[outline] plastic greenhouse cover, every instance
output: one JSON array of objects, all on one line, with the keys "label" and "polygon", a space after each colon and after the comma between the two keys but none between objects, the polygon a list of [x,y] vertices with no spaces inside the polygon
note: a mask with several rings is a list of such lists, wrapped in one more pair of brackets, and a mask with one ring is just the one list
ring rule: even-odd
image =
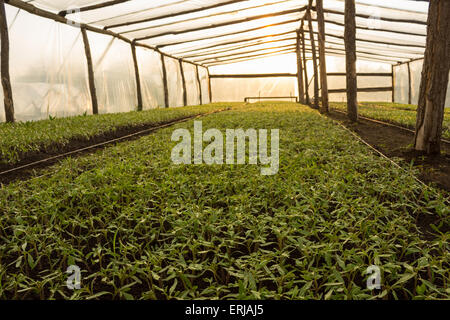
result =
[{"label": "plastic greenhouse cover", "polygon": [[[67,18],[120,34],[131,40],[142,38],[141,43],[158,47],[162,52],[200,62],[216,71],[222,63],[224,68],[246,64],[252,65],[262,58],[256,55],[265,53],[268,60],[272,56],[286,56],[295,51],[295,36],[305,12],[299,10],[308,4],[307,0],[131,0],[105,7],[79,12],[76,8],[109,3],[111,0],[33,0],[24,2],[54,13],[69,10]],[[92,112],[83,40],[78,28],[33,15],[6,4],[7,19],[10,28],[11,76],[17,120],[43,119],[50,115],[65,116]],[[364,59],[376,69],[390,70],[391,65],[422,57],[424,52],[428,4],[423,1],[398,0],[387,2],[376,0],[356,0],[358,60]],[[137,103],[134,67],[129,43],[106,35],[88,32],[93,57],[100,112],[120,112],[134,110]],[[138,65],[140,70],[144,110],[164,106],[164,99],[161,58],[160,53],[137,46]],[[295,80],[285,79],[246,80],[227,83],[228,98],[214,85],[222,80],[213,79],[214,100],[229,100],[251,91],[251,95],[266,89],[268,94],[295,94]],[[344,46],[344,0],[324,0],[327,56],[343,62]],[[170,106],[180,106],[184,104],[179,61],[166,57]],[[396,101],[408,100],[407,70],[402,66],[395,67]],[[198,103],[198,86],[194,66],[185,63],[188,103]],[[417,100],[421,61],[411,63],[413,103]],[[203,103],[209,101],[207,69],[199,68]],[[391,85],[383,78],[370,81],[362,78],[362,85],[385,86]],[[316,14],[312,7],[313,30],[317,32]],[[267,63],[262,63],[259,72],[271,69]],[[4,109],[0,108],[0,120],[4,119]],[[379,97],[385,98],[391,93],[380,93]],[[289,72],[295,72],[295,60]],[[305,24],[306,38],[309,39],[307,24]],[[248,52],[253,50],[255,55],[249,57]],[[268,80],[274,80],[273,86],[269,86]],[[307,51],[310,56],[310,46],[307,42]],[[273,49],[282,46],[284,51]]]}]

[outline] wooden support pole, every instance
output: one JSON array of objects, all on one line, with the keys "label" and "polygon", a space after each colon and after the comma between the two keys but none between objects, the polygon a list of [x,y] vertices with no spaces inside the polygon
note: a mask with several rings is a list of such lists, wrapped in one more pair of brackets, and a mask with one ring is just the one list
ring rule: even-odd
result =
[{"label": "wooden support pole", "polygon": [[162,74],[163,82],[164,98],[165,108],[169,108],[169,96],[168,83],[166,65],[165,60],[165,56],[162,54],[160,54],[161,58]]},{"label": "wooden support pole", "polygon": [[307,66],[306,53],[305,34],[303,27],[300,32],[301,32],[302,40],[302,45],[303,65],[304,74],[305,90],[305,103],[309,105],[310,103],[309,91],[308,78]]},{"label": "wooden support pole", "polygon": [[208,78],[208,88],[209,98],[209,102],[212,103],[212,91],[211,76],[209,68],[207,68]]},{"label": "wooden support pole", "polygon": [[407,62],[408,76],[408,104],[412,104],[412,77],[411,73],[410,62]]},{"label": "wooden support pole", "polygon": [[297,80],[298,84],[299,102],[303,104],[305,103],[304,83],[303,76],[303,65],[301,53],[301,46],[300,41],[301,43],[300,35],[300,31],[297,31],[297,44],[296,48],[297,66]]},{"label": "wooden support pole", "polygon": [[186,106],[187,106],[187,91],[185,75],[184,70],[183,63],[182,59],[179,59],[179,64],[182,81],[183,97],[183,105]]},{"label": "wooden support pole", "polygon": [[446,0],[431,0],[429,4],[427,39],[427,43],[422,73],[417,114],[416,130],[414,144],[414,148],[419,151],[429,154],[439,154],[441,149],[441,142],[444,114],[445,103],[449,79],[450,63],[450,1]]},{"label": "wooden support pole", "polygon": [[1,80],[3,89],[4,97],[4,106],[6,122],[12,123],[15,121],[14,114],[14,107],[10,77],[9,66],[9,36],[6,13],[5,11],[4,0],[0,0],[0,23],[1,45]]},{"label": "wooden support pole", "polygon": [[392,103],[395,103],[395,80],[394,65],[392,65],[391,68],[391,72],[392,88]]},{"label": "wooden support pole", "polygon": [[81,30],[85,49],[85,53],[87,61],[88,72],[88,76],[90,92],[92,105],[92,111],[95,116],[99,113],[98,107],[98,103],[95,84],[95,80],[93,66],[91,51],[88,37],[87,32],[85,27],[81,27]]},{"label": "wooden support pole", "polygon": [[313,61],[314,79],[314,108],[319,109],[319,75],[318,71],[317,54],[314,36],[314,33],[312,23],[311,11],[309,8],[307,14],[308,23],[308,27],[310,35],[310,40],[311,44]]},{"label": "wooden support pole", "polygon": [[136,48],[135,43],[132,43],[131,46],[133,59],[134,63],[135,73],[136,82],[137,98],[137,111],[142,111],[143,109],[143,103],[141,86],[139,69],[137,57]]},{"label": "wooden support pole", "polygon": [[328,87],[327,78],[326,58],[325,51],[326,50],[325,43],[325,27],[323,7],[323,0],[316,0],[316,7],[318,27],[319,52],[321,81],[321,87],[322,103],[320,109],[321,113],[328,113],[329,109]]},{"label": "wooden support pole", "polygon": [[202,97],[202,93],[201,80],[198,66],[196,66],[196,74],[197,80],[199,91],[199,100],[201,106],[203,104]]},{"label": "wooden support pole", "polygon": [[356,42],[355,37],[356,33],[355,0],[345,0],[345,33],[346,64],[347,102],[347,115],[350,121],[356,122],[358,119],[357,92],[357,84],[356,61]]}]

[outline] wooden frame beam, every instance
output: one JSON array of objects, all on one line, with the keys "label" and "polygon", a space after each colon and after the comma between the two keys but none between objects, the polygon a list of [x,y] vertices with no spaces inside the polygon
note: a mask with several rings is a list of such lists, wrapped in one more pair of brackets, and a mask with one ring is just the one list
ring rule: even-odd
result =
[{"label": "wooden frame beam", "polygon": [[208,90],[210,103],[212,103],[212,89],[211,76],[209,68],[206,68],[208,76]]},{"label": "wooden frame beam", "polygon": [[168,83],[166,65],[165,61],[165,57],[162,53],[161,56],[162,75],[163,81],[164,98],[165,108],[169,108],[169,96]]},{"label": "wooden frame beam", "polygon": [[176,16],[185,15],[198,12],[216,8],[224,6],[241,2],[247,1],[249,0],[235,0],[231,1],[223,2],[216,4],[199,8],[192,9],[181,11],[160,16],[156,17],[143,19],[132,21],[117,24],[105,26],[105,30],[136,24],[154,21],[169,18]]},{"label": "wooden frame beam", "polygon": [[139,69],[137,55],[136,50],[136,46],[133,42],[131,45],[133,59],[135,72],[136,85],[137,97],[137,111],[142,111],[143,109],[143,103],[141,86]]},{"label": "wooden frame beam", "polygon": [[303,74],[303,65],[301,51],[301,40],[300,31],[297,32],[296,43],[296,51],[297,73],[297,82],[298,86],[299,102],[303,104],[305,103],[305,92]]},{"label": "wooden frame beam", "polygon": [[180,58],[178,61],[179,61],[180,72],[182,80],[183,98],[183,106],[187,106],[187,89],[185,75],[184,71],[183,62]]},{"label": "wooden frame beam", "polygon": [[[178,35],[192,32],[201,31],[222,27],[238,24],[246,22],[249,22],[266,18],[281,16],[290,14],[299,13],[299,8],[293,9],[272,13],[257,15],[236,20],[229,21],[221,23],[213,24],[207,26],[197,27],[194,28],[175,31],[170,31],[138,38],[137,37],[136,41],[140,41],[145,40],[171,35]],[[300,12],[306,9],[306,6],[300,9]]]},{"label": "wooden frame beam", "polygon": [[356,21],[355,14],[356,10],[355,5],[355,0],[345,0],[345,31],[344,31],[346,55],[346,73],[347,115],[350,121],[355,122],[358,120],[357,84],[356,61],[357,60],[356,51]]},{"label": "wooden frame beam", "polygon": [[92,59],[91,50],[86,28],[81,26],[81,30],[84,44],[86,60],[87,60],[88,76],[89,86],[91,98],[92,107],[92,111],[95,116],[99,113],[97,96],[95,83],[95,79]]},{"label": "wooden frame beam", "polygon": [[326,55],[325,57],[326,52],[325,43],[325,22],[323,10],[323,0],[316,0],[316,8],[319,36],[318,34],[319,44],[320,73],[322,103],[320,109],[321,113],[328,113],[329,109],[328,89],[326,61]]},{"label": "wooden frame beam", "polygon": [[9,34],[6,12],[3,0],[0,0],[0,24],[1,46],[1,61],[0,65],[1,71],[1,81],[3,89],[4,99],[4,106],[5,116],[6,122],[12,123],[15,122],[14,107],[13,97],[10,77],[9,66],[10,59]]},{"label": "wooden frame beam", "polygon": [[60,11],[58,14],[59,15],[63,17],[64,17],[68,14],[70,14],[76,12],[84,12],[103,8],[130,1],[131,0],[111,0],[113,1],[109,1],[93,5],[91,5],[74,9]]},{"label": "wooden frame beam", "polygon": [[202,97],[202,91],[201,80],[198,66],[196,66],[196,74],[197,82],[199,90],[199,100],[201,106],[203,104]]},{"label": "wooden frame beam", "polygon": [[308,23],[308,28],[310,36],[311,49],[312,51],[313,61],[314,79],[313,77],[314,85],[314,108],[319,109],[319,76],[318,69],[317,56],[317,52],[315,42],[316,42],[314,36],[312,24],[311,10],[311,6],[312,0],[310,0],[309,5],[310,3],[310,7],[308,8],[306,21],[307,19]]}]

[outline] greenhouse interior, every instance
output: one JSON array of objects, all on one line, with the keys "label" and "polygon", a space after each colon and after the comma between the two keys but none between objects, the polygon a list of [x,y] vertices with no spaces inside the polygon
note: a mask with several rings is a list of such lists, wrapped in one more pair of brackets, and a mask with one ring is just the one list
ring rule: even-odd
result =
[{"label": "greenhouse interior", "polygon": [[[0,147],[0,300],[414,300],[450,300],[450,1],[300,0],[0,0],[1,72]],[[249,309],[250,315],[262,316],[264,309]]]}]

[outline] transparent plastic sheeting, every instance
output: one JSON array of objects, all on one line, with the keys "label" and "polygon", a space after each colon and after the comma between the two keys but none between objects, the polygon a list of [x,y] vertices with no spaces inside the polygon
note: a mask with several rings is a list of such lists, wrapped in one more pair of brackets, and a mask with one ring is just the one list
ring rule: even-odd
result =
[{"label": "transparent plastic sheeting", "polygon": [[[16,120],[23,121],[46,119],[50,116],[61,117],[92,114],[92,107],[88,81],[86,59],[83,40],[80,29],[33,15],[6,5],[7,18],[10,29],[10,71]],[[130,44],[112,37],[88,31],[94,69],[94,74],[100,113],[126,112],[136,110],[137,104],[137,97],[134,66]],[[160,107],[164,107],[164,95],[161,58],[160,53],[137,46],[138,67],[140,71],[144,110]],[[170,107],[183,106],[181,76],[177,60],[166,59],[169,87]],[[187,84],[187,92],[196,97],[187,102],[198,105],[198,86],[195,77],[193,82]],[[3,90],[0,90],[0,121],[5,121],[3,98]],[[203,74],[207,73],[205,68],[200,67],[199,71]],[[192,65],[185,64],[195,69]]]},{"label": "transparent plastic sheeting", "polygon": [[[10,24],[10,71],[16,119],[21,121],[34,120],[46,118],[50,115],[59,116],[66,116],[79,115],[92,110],[86,72],[86,61],[84,51],[84,46],[80,30],[67,25],[59,24],[47,19],[41,18],[13,8],[7,6],[7,17]],[[2,91],[0,119],[4,122],[3,91]],[[31,24],[35,28],[28,28]]]},{"label": "transparent plastic sheeting", "polygon": [[186,85],[187,86],[193,89],[187,92],[187,101],[189,105],[196,105],[200,104],[199,95],[199,88],[197,78],[197,73],[196,68],[195,66],[191,64],[183,63]]},{"label": "transparent plastic sheeting", "polygon": [[[408,69],[407,64],[402,64],[394,66],[394,74],[395,96],[395,102],[407,104],[409,97],[409,80]],[[412,104],[417,105],[418,103],[420,91],[421,74],[423,66],[423,59],[410,62],[411,78],[411,100]],[[445,107],[450,108],[450,82],[449,82],[446,99]]]}]

